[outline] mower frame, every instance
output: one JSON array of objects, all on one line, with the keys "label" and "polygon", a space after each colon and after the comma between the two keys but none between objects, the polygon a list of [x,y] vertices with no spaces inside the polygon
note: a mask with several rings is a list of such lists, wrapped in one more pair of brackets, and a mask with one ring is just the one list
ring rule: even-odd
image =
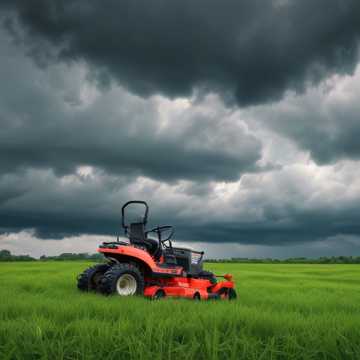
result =
[{"label": "mower frame", "polygon": [[[121,209],[122,218],[121,223],[130,242],[119,241],[113,242],[103,242],[96,251],[103,254],[108,261],[108,265],[98,265],[102,272],[102,278],[97,287],[106,289],[105,293],[115,293],[115,286],[103,283],[107,281],[115,281],[112,267],[123,268],[127,266],[130,272],[141,280],[141,293],[146,297],[153,299],[164,297],[180,297],[200,300],[213,299],[231,299],[236,298],[235,285],[230,274],[219,276],[202,270],[203,252],[182,248],[173,247],[170,239],[173,234],[173,227],[168,225],[160,226],[146,232],[145,228],[148,218],[149,207],[145,201],[127,201]],[[131,204],[142,204],[145,208],[144,215],[141,222],[129,224],[126,223],[126,208]],[[152,231],[158,234],[158,245],[161,251],[161,256],[154,256],[147,246],[147,242],[151,240],[153,245],[155,240],[147,237]],[[96,273],[96,269],[92,267],[79,276],[78,288],[86,291],[86,283],[91,284],[91,280],[88,276]],[[133,237],[130,230],[132,226],[140,226],[140,236]],[[170,229],[171,233],[164,240],[161,236],[161,231]],[[217,281],[215,277],[224,277],[224,281]],[[183,265],[178,265],[179,260],[184,261]],[[166,246],[165,242],[170,242]]]}]

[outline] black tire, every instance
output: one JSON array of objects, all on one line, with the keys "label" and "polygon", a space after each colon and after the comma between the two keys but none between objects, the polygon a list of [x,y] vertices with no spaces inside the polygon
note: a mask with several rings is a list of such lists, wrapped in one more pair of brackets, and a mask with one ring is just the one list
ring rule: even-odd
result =
[{"label": "black tire", "polygon": [[193,300],[197,301],[201,301],[201,297],[199,293],[197,292],[196,292],[193,297]]},{"label": "black tire", "polygon": [[236,289],[230,288],[228,292],[228,300],[236,300],[237,296],[237,294],[235,290]]},{"label": "black tire", "polygon": [[[121,263],[113,266],[105,273],[101,280],[99,287],[100,291],[104,294],[109,295],[113,294],[117,294],[121,296],[134,295],[143,295],[144,289],[144,280],[143,276],[139,270],[137,266],[129,263]],[[118,283],[119,279],[124,276],[122,275],[127,275],[136,282],[136,288],[135,292],[130,294],[124,295],[119,292]]]},{"label": "black tire", "polygon": [[98,264],[96,265],[91,267],[87,269],[77,277],[77,286],[79,290],[84,291],[97,291],[99,287],[100,281],[104,274],[110,267],[110,265],[106,264]]},{"label": "black tire", "polygon": [[236,289],[230,288],[222,288],[221,290],[220,288],[219,295],[221,299],[221,295],[224,295],[224,298],[231,301],[231,300],[235,300],[237,298],[237,294],[235,290]]},{"label": "black tire", "polygon": [[158,289],[152,298],[152,300],[160,300],[165,298],[166,296],[165,292],[163,291],[165,290],[159,289],[159,291]]}]

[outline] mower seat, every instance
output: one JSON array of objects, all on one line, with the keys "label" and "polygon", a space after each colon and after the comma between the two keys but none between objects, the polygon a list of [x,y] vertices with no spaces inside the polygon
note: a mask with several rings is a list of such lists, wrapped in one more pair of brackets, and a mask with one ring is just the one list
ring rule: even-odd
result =
[{"label": "mower seat", "polygon": [[141,223],[132,223],[130,224],[128,233],[129,237],[130,243],[136,245],[143,245],[144,247],[145,239],[146,236],[145,231],[144,225],[141,221]]},{"label": "mower seat", "polygon": [[148,252],[157,259],[160,258],[161,254],[161,247],[158,241],[154,239],[150,238],[148,238],[146,233],[145,230],[144,223],[140,222],[142,223],[131,223],[129,229],[129,239],[131,244],[137,245],[143,247],[145,247]]}]

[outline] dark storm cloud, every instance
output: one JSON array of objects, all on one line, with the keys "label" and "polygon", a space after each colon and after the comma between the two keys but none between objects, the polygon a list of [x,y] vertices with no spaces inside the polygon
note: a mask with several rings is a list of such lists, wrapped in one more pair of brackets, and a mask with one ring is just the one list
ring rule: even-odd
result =
[{"label": "dark storm cloud", "polygon": [[[174,113],[174,118],[168,119],[167,115],[162,116],[162,99],[144,99],[131,95],[123,89],[118,87],[95,95],[91,101],[91,95],[81,95],[85,91],[95,91],[80,74],[85,71],[82,66],[67,67],[63,65],[51,67],[44,71],[37,68],[19,50],[9,43],[6,37],[0,36],[4,53],[0,60],[0,73],[2,81],[0,88],[0,118],[1,122],[0,143],[0,173],[5,173],[26,167],[51,168],[62,175],[74,172],[78,166],[89,165],[102,168],[110,173],[140,175],[168,181],[175,181],[180,179],[225,180],[237,180],[244,171],[257,171],[262,170],[255,164],[261,157],[261,142],[243,128],[225,119],[230,114],[223,108],[206,111],[206,101]],[[162,126],[161,121],[170,122]]]},{"label": "dark storm cloud", "polygon": [[[13,44],[1,32],[0,84],[0,231],[17,231],[32,227],[41,238],[55,238],[84,233],[113,235],[119,232],[121,204],[129,199],[144,199],[151,205],[151,224],[169,223],[176,226],[176,240],[275,245],[310,243],[344,234],[349,238],[359,236],[358,211],[360,204],[358,163],[349,161],[329,167],[319,167],[304,157],[293,144],[310,151],[319,164],[335,162],[343,158],[358,158],[358,90],[352,88],[342,97],[345,103],[329,102],[326,95],[309,93],[291,100],[286,95],[281,102],[242,109],[226,108],[213,93],[219,91],[224,98],[235,96],[239,104],[248,105],[278,99],[287,89],[300,90],[310,81],[318,81],[333,73],[352,73],[356,60],[359,25],[360,3],[351,1],[280,1],[207,2],[151,2],[120,2],[42,2],[2,1],[1,5],[19,17],[20,28],[7,18],[5,26],[28,42]],[[162,93],[169,97],[196,92],[203,96],[172,101],[162,96],[140,97],[128,92],[127,88],[140,95]],[[104,86],[110,78],[119,83],[96,88],[91,81],[91,76]],[[36,67],[25,51],[29,52],[44,67]],[[286,139],[290,139],[291,145],[281,148]]]},{"label": "dark storm cloud", "polygon": [[[3,52],[0,58],[0,124],[0,232],[33,228],[39,237],[61,238],[66,235],[83,233],[114,234],[119,230],[119,218],[121,203],[134,198],[146,199],[154,197],[155,203],[164,198],[167,204],[160,213],[167,216],[153,217],[161,222],[165,219],[178,223],[182,218],[178,204],[170,198],[178,196],[169,186],[184,181],[179,190],[179,197],[186,197],[188,193],[202,195],[211,194],[213,181],[236,181],[243,173],[267,170],[267,166],[256,164],[261,158],[262,149],[260,140],[248,132],[244,123],[231,121],[232,111],[225,108],[215,96],[208,96],[192,104],[189,99],[179,99],[174,102],[161,97],[143,99],[130,94],[121,87],[113,87],[105,91],[99,91],[86,80],[86,66],[82,64],[64,65],[52,65],[43,70],[35,66],[29,58],[24,55],[22,46],[11,43],[8,37],[0,32],[0,41]],[[161,180],[155,187],[146,185],[151,179]],[[176,209],[170,210],[173,202]],[[190,204],[187,198],[186,207]]]},{"label": "dark storm cloud", "polygon": [[[224,2],[216,0],[181,0],[173,1],[159,0],[95,1],[79,0],[70,2],[43,0],[32,2],[24,0],[2,1],[1,6],[17,18],[29,35],[25,37],[30,43],[31,52],[42,63],[49,53],[56,53],[58,58],[66,60],[84,60],[94,67],[94,75],[102,85],[114,78],[137,94],[145,95],[160,93],[170,96],[189,95],[195,87],[220,92],[225,98],[234,99],[241,105],[256,104],[279,99],[286,90],[291,89],[301,92],[308,81],[316,82],[332,73],[352,73],[357,60],[357,51],[360,32],[360,2],[356,0],[272,0],[229,0]],[[14,30],[8,15],[6,26]]]},{"label": "dark storm cloud", "polygon": [[[292,138],[295,142],[299,144],[302,149],[309,150],[312,158],[319,164],[327,164],[335,163],[340,159],[360,159],[360,125],[359,121],[360,111],[358,104],[352,104],[358,109],[348,109],[344,111],[334,111],[331,115],[315,114],[309,109],[304,109],[298,115],[292,114],[292,120],[297,119],[297,123],[303,123],[299,126],[283,126],[281,132]],[[309,124],[306,120],[303,122],[304,117],[312,118],[313,124]],[[323,123],[323,127],[317,125]]]},{"label": "dark storm cloud", "polygon": [[86,177],[77,177],[77,180],[56,177],[51,170],[26,170],[0,176],[0,192],[9,195],[5,198],[0,199],[0,210],[1,228],[5,231],[14,231],[25,228],[34,228],[40,237],[46,237],[61,238],[68,234],[91,233],[117,233],[119,226],[120,205],[115,202],[121,197],[126,198],[127,185],[130,181],[125,177],[111,178],[107,176],[101,176],[99,180],[90,179]]},{"label": "dark storm cloud", "polygon": [[[0,199],[0,223],[3,231],[17,231],[27,228],[35,229],[37,237],[46,238],[61,238],[65,236],[88,233],[114,236],[122,231],[120,227],[120,216],[121,204],[130,199],[146,199],[150,206],[149,226],[160,224],[173,224],[176,229],[175,239],[183,241],[197,241],[217,243],[236,243],[254,245],[286,245],[308,243],[340,234],[359,235],[360,229],[357,210],[360,202],[360,194],[356,192],[356,180],[342,186],[353,196],[342,197],[342,193],[338,194],[331,187],[320,196],[318,194],[322,182],[310,184],[312,179],[297,172],[281,171],[263,176],[251,175],[245,184],[227,200],[215,195],[214,188],[208,193],[188,194],[181,192],[181,185],[166,185],[156,182],[109,175],[99,172],[89,175],[71,175],[60,178],[49,170],[29,170],[0,176],[0,193],[7,193],[8,197]],[[295,188],[284,197],[284,187],[290,188],[295,179],[304,185]],[[317,197],[315,201],[308,200]]]},{"label": "dark storm cloud", "polygon": [[313,160],[319,165],[334,164],[340,160],[349,159],[356,160],[360,158],[360,105],[359,101],[360,95],[360,64],[352,77],[335,78],[324,83],[316,88],[311,88],[304,94],[300,96],[290,95],[278,103],[271,106],[264,105],[251,110],[253,121],[260,123],[260,127],[265,127],[290,139],[302,149],[309,152]]}]

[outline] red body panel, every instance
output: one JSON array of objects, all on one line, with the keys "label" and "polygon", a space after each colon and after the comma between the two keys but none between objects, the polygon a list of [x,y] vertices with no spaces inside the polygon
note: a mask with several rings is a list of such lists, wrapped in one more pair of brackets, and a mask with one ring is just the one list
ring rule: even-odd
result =
[{"label": "red body panel", "polygon": [[[102,247],[98,248],[98,252],[106,254],[110,257],[116,255],[129,257],[142,262],[152,271],[145,278],[145,282],[147,285],[144,290],[144,296],[152,298],[159,289],[163,290],[166,296],[173,297],[177,297],[194,298],[195,294],[199,294],[201,299],[208,299],[210,295],[208,294],[216,294],[223,288],[233,288],[235,284],[231,281],[223,281],[216,284],[211,283],[208,279],[199,279],[183,276],[183,269],[181,266],[169,267],[162,267],[161,262],[157,263],[155,261],[148,252],[130,245],[117,245],[117,248],[104,248]],[[227,279],[231,279],[231,275],[228,275]]]},{"label": "red body panel", "polygon": [[145,263],[151,269],[153,273],[160,274],[182,275],[183,267],[178,266],[171,268],[165,268],[158,265],[154,260],[149,253],[145,251],[135,247],[131,245],[120,245],[116,248],[98,248],[98,252],[109,254],[115,254],[129,256],[137,259]]},{"label": "red body panel", "polygon": [[101,253],[111,254],[115,254],[131,256],[135,258],[137,258],[143,261],[148,264],[151,268],[155,268],[156,264],[154,260],[149,253],[145,251],[135,247],[131,245],[118,245],[117,248],[98,248],[97,251]]}]

